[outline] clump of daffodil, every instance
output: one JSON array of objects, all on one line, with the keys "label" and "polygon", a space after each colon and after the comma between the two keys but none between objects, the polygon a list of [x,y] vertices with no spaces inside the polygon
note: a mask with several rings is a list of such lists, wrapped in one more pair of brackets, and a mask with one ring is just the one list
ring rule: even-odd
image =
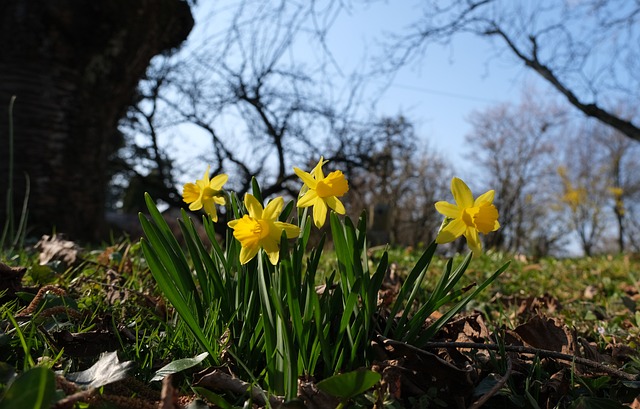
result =
[{"label": "clump of daffodil", "polygon": [[449,243],[464,234],[470,249],[475,253],[481,252],[482,244],[479,237],[479,233],[485,234],[497,230],[500,226],[498,219],[498,212],[493,203],[495,192],[491,190],[483,194],[474,200],[471,190],[461,179],[454,177],[451,183],[451,190],[455,201],[455,205],[444,201],[439,201],[435,205],[437,211],[446,217],[445,222],[437,236],[436,243]]},{"label": "clump of daffodil", "polygon": [[294,172],[301,178],[304,183],[297,203],[297,207],[302,208],[313,206],[313,216],[314,224],[319,228],[323,226],[326,219],[327,211],[327,207],[329,207],[339,214],[345,214],[345,207],[338,198],[342,196],[349,190],[348,183],[343,174],[340,170],[333,171],[325,177],[322,168],[325,163],[322,156],[310,174],[298,168],[294,167]]},{"label": "clump of daffodil", "polygon": [[278,221],[278,218],[283,209],[284,201],[282,197],[278,197],[270,201],[264,209],[258,200],[252,194],[246,194],[244,200],[245,206],[249,214],[239,219],[228,222],[228,226],[234,230],[233,235],[241,244],[240,260],[241,264],[245,264],[255,257],[261,247],[267,254],[271,263],[275,266],[279,259],[280,241],[283,230],[288,238],[294,238],[298,236],[300,232],[299,227],[292,224]]},{"label": "clump of daffodil", "polygon": [[202,179],[198,180],[194,183],[185,183],[183,190],[183,198],[184,202],[189,204],[189,210],[196,211],[204,207],[204,211],[211,216],[212,221],[217,222],[218,218],[215,206],[214,204],[225,205],[226,201],[222,189],[223,185],[227,182],[228,178],[227,174],[221,174],[209,179],[209,165],[207,168]]}]

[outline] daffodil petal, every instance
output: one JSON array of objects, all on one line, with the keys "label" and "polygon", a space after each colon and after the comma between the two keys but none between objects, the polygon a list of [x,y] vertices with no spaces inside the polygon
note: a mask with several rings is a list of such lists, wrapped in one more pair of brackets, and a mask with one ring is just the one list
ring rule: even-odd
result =
[{"label": "daffodil petal", "polygon": [[327,206],[323,200],[317,200],[313,208],[313,214],[314,224],[319,228],[323,226],[326,220],[327,212]]},{"label": "daffodil petal", "polygon": [[309,190],[300,198],[299,198],[297,203],[297,207],[302,208],[313,206],[316,202],[318,198],[318,196],[315,190]]},{"label": "daffodil petal", "polygon": [[455,219],[450,222],[440,231],[436,239],[436,243],[441,244],[450,242],[461,236],[465,232],[466,228],[466,224],[460,219]]},{"label": "daffodil petal", "polygon": [[224,174],[220,174],[211,179],[209,183],[209,187],[214,190],[218,191],[222,190],[223,185],[228,181],[228,175]]},{"label": "daffodil petal", "polygon": [[268,228],[268,233],[267,237],[264,237],[261,241],[263,248],[267,251],[274,251],[274,248],[279,248],[280,243],[282,235],[282,229],[278,226],[274,220],[262,220],[267,222]]},{"label": "daffodil petal", "polygon": [[286,234],[286,237],[290,239],[298,237],[300,233],[300,228],[297,226],[289,223],[281,222],[274,222],[274,224],[280,231],[284,230]]},{"label": "daffodil petal", "polygon": [[461,179],[454,177],[451,183],[451,190],[456,203],[459,208],[463,209],[473,207],[474,201],[472,193],[468,186],[464,183]]},{"label": "daffodil petal", "polygon": [[473,220],[477,230],[484,234],[487,234],[492,231],[496,230],[496,224],[498,217],[498,212],[495,206],[491,204],[492,205],[484,205],[477,208],[478,212],[474,215]]},{"label": "daffodil petal", "polygon": [[477,254],[481,253],[482,248],[482,244],[479,237],[477,230],[470,227],[466,229],[465,236],[469,247],[473,252]]},{"label": "daffodil petal", "polygon": [[195,183],[200,191],[202,191],[209,186],[209,181],[207,177],[206,177],[203,179],[197,180]]},{"label": "daffodil petal", "polygon": [[459,218],[461,213],[460,208],[453,204],[449,203],[445,201],[440,201],[435,203],[435,207],[437,211],[446,217],[453,218]]},{"label": "daffodil petal", "polygon": [[474,206],[481,206],[486,204],[490,204],[494,201],[495,192],[494,190],[490,190],[475,199]]},{"label": "daffodil petal", "polygon": [[255,219],[262,219],[263,209],[262,205],[259,202],[253,195],[247,193],[245,194],[244,203],[249,213],[249,216]]},{"label": "daffodil petal", "polygon": [[329,197],[324,198],[324,200],[328,206],[336,212],[336,213],[344,215],[346,212],[346,210],[343,204],[337,197],[333,196],[329,196]]},{"label": "daffodil petal", "polygon": [[325,198],[332,196],[340,197],[344,195],[349,189],[348,182],[345,178],[343,174],[340,170],[337,170],[332,172],[325,178],[318,182],[316,189],[319,196]]},{"label": "daffodil petal", "polygon": [[277,265],[279,258],[279,249],[276,251],[274,251],[270,252],[265,250],[272,265]]},{"label": "daffodil petal", "polygon": [[237,220],[232,220],[227,223],[228,227],[232,228],[232,230],[235,226],[239,221],[239,220],[235,219]]},{"label": "daffodil petal", "polygon": [[258,252],[260,247],[258,246],[253,246],[251,247],[242,247],[240,251],[240,261],[243,265],[247,263],[252,259],[255,257]]},{"label": "daffodil petal", "polygon": [[281,230],[275,229],[270,232],[269,236],[266,237],[261,240],[262,247],[267,253],[271,253],[279,251],[281,235]]},{"label": "daffodil petal", "polygon": [[208,214],[209,214],[213,222],[217,222],[217,214],[215,206],[213,200],[208,200],[204,202],[204,211]]},{"label": "daffodil petal", "polygon": [[215,196],[212,198],[215,203],[220,205],[224,205],[226,204],[226,200],[224,196]]},{"label": "daffodil petal", "polygon": [[204,180],[208,182],[209,180],[210,167],[208,164],[205,171],[204,170],[203,178],[200,180]]},{"label": "daffodil petal", "polygon": [[267,220],[276,220],[282,211],[284,204],[284,199],[281,197],[277,197],[269,202],[265,208],[262,214],[262,219]]},{"label": "daffodil petal", "polygon": [[313,177],[312,175],[296,167],[294,167],[294,172],[303,182],[305,184],[312,189],[316,189],[317,182]]},{"label": "daffodil petal", "polygon": [[195,183],[186,183],[183,188],[183,199],[185,203],[191,203],[195,201],[199,198],[200,194],[200,191]]},{"label": "daffodil petal", "polygon": [[322,170],[322,167],[326,162],[322,156],[321,156],[319,161],[317,165],[313,168],[312,173],[315,178],[315,180],[320,180],[324,179],[324,174]]},{"label": "daffodil petal", "polygon": [[203,207],[202,202],[200,198],[199,198],[189,205],[189,209],[192,211],[200,210]]}]

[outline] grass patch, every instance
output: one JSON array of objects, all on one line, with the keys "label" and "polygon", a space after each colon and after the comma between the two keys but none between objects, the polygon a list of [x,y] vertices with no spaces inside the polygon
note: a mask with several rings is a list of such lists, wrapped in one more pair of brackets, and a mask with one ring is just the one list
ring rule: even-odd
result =
[{"label": "grass patch", "polygon": [[[195,357],[203,351],[158,291],[138,243],[125,240],[109,246],[81,251],[76,264],[60,269],[60,265],[39,266],[37,250],[30,248],[21,249],[18,255],[1,260],[11,268],[24,267],[26,271],[11,295],[6,288],[0,308],[0,396],[10,396],[8,388],[18,374],[28,374],[33,367],[43,367],[68,373],[85,370],[95,363],[102,352],[117,351],[121,362],[132,361],[134,365],[125,384],[107,385],[88,402],[93,406],[117,396],[149,402],[159,399],[160,382],[150,382],[157,370],[176,360]],[[640,339],[639,285],[640,259],[627,255],[566,259],[543,259],[532,262],[502,254],[489,253],[476,258],[460,282],[463,288],[484,281],[497,263],[512,257],[513,263],[486,291],[479,294],[449,327],[443,329],[433,341],[455,341],[456,322],[476,325],[468,317],[479,315],[490,334],[484,335],[494,343],[509,346],[512,332],[531,324],[533,317],[551,318],[571,335],[582,356],[587,351],[607,361],[603,363],[633,376],[640,372],[640,361],[636,353]],[[475,366],[478,377],[470,396],[479,397],[497,385],[501,377],[510,372],[509,378],[487,402],[484,407],[512,406],[529,407],[554,402],[557,407],[573,407],[584,402],[591,407],[602,400],[631,402],[640,390],[637,381],[622,380],[590,368],[580,368],[544,356],[528,361],[517,359],[508,360],[509,351],[462,349],[456,356]],[[426,389],[422,395],[410,395],[405,391],[397,397],[379,385],[349,402],[353,406],[369,407],[383,402],[390,407],[408,407],[412,405],[436,405],[448,401],[440,389]],[[210,357],[177,375],[175,382],[180,394],[194,398],[192,374],[216,364],[233,371],[234,362],[222,353],[219,363]],[[404,280],[422,252],[393,248],[389,253],[390,271],[395,271],[398,280]],[[413,309],[428,301],[428,295],[446,267],[447,259],[436,256],[427,274],[423,291],[418,292]],[[319,262],[317,284],[323,284],[326,275],[335,270],[335,255],[327,251]],[[232,406],[242,405],[246,397],[231,391],[210,390],[204,394],[212,393]],[[556,397],[548,391],[554,381],[568,387]],[[369,253],[369,262],[374,265],[381,253],[374,251]],[[434,374],[447,374],[445,370],[434,365]],[[48,385],[38,385],[48,395]],[[388,288],[392,290],[393,282],[387,277]],[[34,373],[30,377],[45,382]]]}]

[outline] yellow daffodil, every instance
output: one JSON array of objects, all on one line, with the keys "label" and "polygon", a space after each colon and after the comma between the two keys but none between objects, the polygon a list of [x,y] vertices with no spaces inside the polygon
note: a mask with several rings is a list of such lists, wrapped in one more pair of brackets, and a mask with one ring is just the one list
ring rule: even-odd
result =
[{"label": "yellow daffodil", "polygon": [[482,244],[479,237],[479,233],[486,234],[496,230],[500,227],[497,208],[492,204],[495,192],[491,190],[483,194],[474,200],[472,193],[468,186],[460,178],[452,178],[451,189],[456,205],[441,200],[435,204],[436,210],[446,217],[444,226],[440,231],[436,239],[436,243],[448,243],[464,234],[470,249],[475,253],[481,252]]},{"label": "yellow daffodil", "polygon": [[226,201],[221,189],[228,179],[228,175],[221,174],[209,179],[209,165],[207,168],[202,179],[198,180],[194,183],[185,183],[183,190],[183,198],[184,202],[189,204],[189,209],[195,211],[203,208],[206,213],[210,215],[211,219],[216,223],[218,219],[215,204],[225,205]]},{"label": "yellow daffodil", "polygon": [[278,217],[282,211],[284,203],[283,197],[279,197],[270,201],[264,209],[257,199],[252,194],[246,194],[244,200],[245,206],[249,214],[244,216],[240,219],[228,222],[228,226],[234,230],[233,236],[241,243],[240,260],[241,264],[245,264],[255,257],[261,247],[265,250],[272,264],[276,265],[279,259],[280,242],[282,231],[285,231],[287,238],[294,238],[298,236],[300,231],[299,227],[291,224],[278,221]]},{"label": "yellow daffodil", "polygon": [[294,168],[294,172],[301,178],[304,184],[301,190],[298,202],[297,207],[302,208],[313,206],[313,214],[314,224],[319,228],[323,226],[326,219],[327,211],[327,206],[334,210],[336,213],[345,214],[345,207],[338,198],[342,196],[349,190],[348,183],[343,174],[340,170],[333,171],[325,177],[321,167],[325,164],[322,157],[310,174],[298,168]]}]

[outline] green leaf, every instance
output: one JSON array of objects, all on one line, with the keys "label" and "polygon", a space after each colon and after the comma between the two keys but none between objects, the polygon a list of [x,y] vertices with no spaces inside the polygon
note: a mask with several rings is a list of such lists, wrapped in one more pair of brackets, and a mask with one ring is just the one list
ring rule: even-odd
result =
[{"label": "green leaf", "polygon": [[[231,306],[228,299],[229,295],[221,278],[219,268],[205,248],[202,242],[195,231],[195,228],[191,220],[188,225],[190,230],[193,241],[196,245],[206,272],[206,279],[211,281],[210,285],[208,285],[210,292],[208,295],[209,299],[204,300],[210,306],[213,299],[220,299],[220,305],[224,308],[224,312],[223,316],[225,319],[231,316],[230,310]],[[214,240],[213,244],[219,249],[219,244]],[[187,218],[187,216],[183,209],[183,218]],[[203,219],[208,221],[208,216]]]},{"label": "green leaf", "polygon": [[0,409],[12,409],[17,408],[34,409],[47,408],[51,407],[55,399],[55,381],[53,372],[50,369],[42,367],[34,367],[21,375],[12,383],[0,401]]},{"label": "green leaf", "polygon": [[[395,317],[402,306],[406,304],[405,309],[398,323],[398,333],[402,333],[406,332],[405,326],[410,306],[414,299],[426,274],[429,265],[437,248],[437,244],[433,241],[422,255],[404,282],[389,315]],[[394,320],[388,320],[383,335],[387,336]]]},{"label": "green leaf", "polygon": [[364,392],[372,387],[381,380],[381,374],[367,369],[359,369],[357,370],[332,376],[317,383],[317,387],[324,392],[336,397],[344,399],[349,399],[358,395]]},{"label": "green leaf", "polygon": [[210,305],[213,298],[211,292],[209,278],[211,274],[206,271],[202,258],[197,246],[196,241],[200,241],[200,239],[197,235],[193,222],[186,213],[184,209],[182,209],[182,220],[178,220],[178,223],[183,236],[183,239],[186,245],[191,258],[192,264],[196,272],[197,282],[201,289],[203,297],[203,301],[205,305]]},{"label": "green leaf", "polygon": [[412,342],[413,345],[419,348],[427,342],[456,314],[465,307],[467,303],[473,299],[490,284],[501,274],[506,270],[510,263],[511,262],[506,262],[502,267],[497,270],[486,280],[482,283],[470,294],[456,304],[453,308],[449,310],[437,320],[437,321],[427,328],[416,341]]},{"label": "green leaf", "polygon": [[151,381],[159,381],[163,379],[168,375],[176,373],[192,368],[200,363],[209,356],[209,352],[205,352],[200,354],[193,358],[189,358],[179,359],[172,362],[159,369],[154,375]]},{"label": "green leaf", "polygon": [[330,212],[330,222],[333,241],[341,279],[340,282],[344,289],[348,290],[349,282],[353,275],[351,256],[354,253],[353,246],[350,246],[347,238],[348,234],[345,234],[345,227],[339,219],[335,212]]},{"label": "green leaf", "polygon": [[[287,303],[290,316],[290,320],[293,328],[293,332],[299,344],[303,349],[306,345],[305,334],[302,313],[300,309],[300,299],[299,301],[300,292],[304,289],[299,285],[296,287],[295,279],[293,277],[295,273],[289,269],[283,269],[281,265],[281,269],[284,270],[283,278],[287,295]],[[307,358],[305,354],[301,355],[304,362]]]},{"label": "green leaf", "polygon": [[369,287],[364,289],[367,291],[367,295],[365,307],[368,309],[367,314],[368,316],[372,315],[372,311],[375,311],[377,304],[378,294],[381,289],[388,266],[388,252],[384,251],[375,272],[371,278],[369,282]]},{"label": "green leaf", "polygon": [[[153,222],[152,224],[141,212],[139,218],[144,232],[157,257],[157,261],[161,263],[165,270],[167,276],[173,281],[179,292],[183,294],[183,297],[190,297],[192,301],[191,307],[195,306],[200,326],[204,321],[204,310],[195,284],[192,278],[191,270],[187,262],[186,257],[175,237],[149,195],[145,194],[146,203]],[[155,273],[152,268],[152,273]]]},{"label": "green leaf", "polygon": [[164,294],[193,333],[202,346],[214,357],[212,343],[204,334],[196,316],[195,316],[188,300],[185,300],[177,287],[171,279],[171,275],[160,262],[153,248],[143,239],[141,242],[144,254],[150,269],[158,285]]},{"label": "green leaf", "polygon": [[54,281],[56,275],[54,270],[53,270],[51,265],[34,265],[29,270],[29,274],[33,280],[37,283],[42,285],[50,283]]},{"label": "green leaf", "polygon": [[264,205],[263,200],[262,194],[258,183],[256,178],[252,176],[252,180],[251,180],[253,195],[258,201],[261,205]]},{"label": "green leaf", "polygon": [[290,215],[293,209],[295,204],[293,200],[290,200],[285,206],[281,213],[279,217],[279,221],[286,222]]}]

